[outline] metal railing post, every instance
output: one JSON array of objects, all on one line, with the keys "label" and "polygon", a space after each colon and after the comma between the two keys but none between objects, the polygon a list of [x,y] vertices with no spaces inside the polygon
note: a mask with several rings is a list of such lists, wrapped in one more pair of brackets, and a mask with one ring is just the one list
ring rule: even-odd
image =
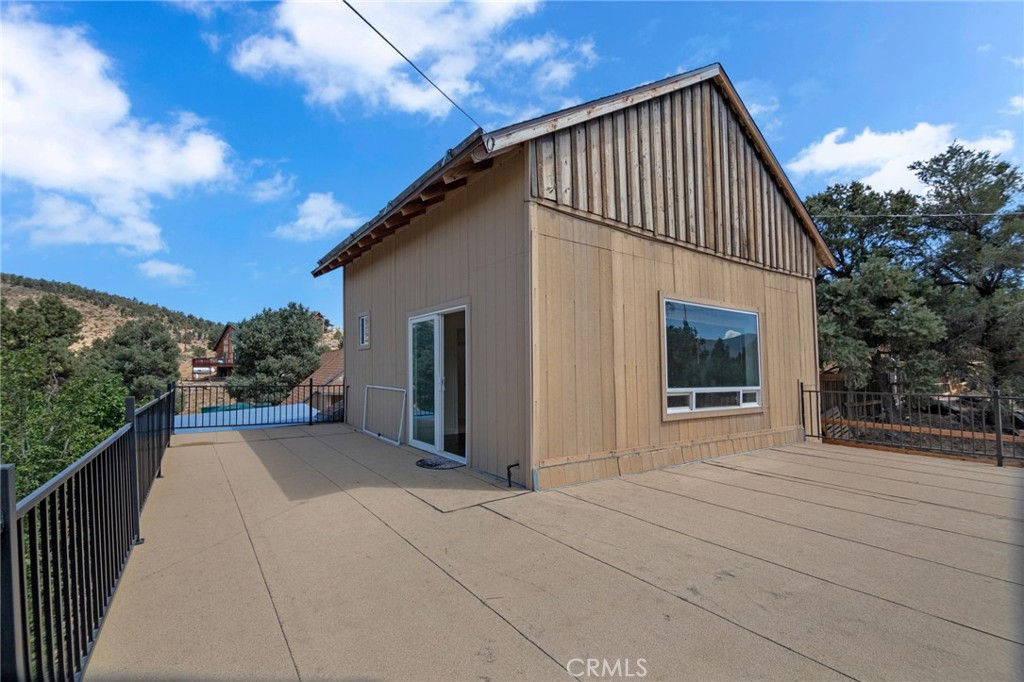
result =
[{"label": "metal railing post", "polygon": [[130,395],[125,400],[125,407],[126,423],[130,426],[128,439],[129,451],[129,468],[130,472],[132,528],[133,535],[132,544],[140,544],[140,502],[137,428],[135,412],[135,397]]},{"label": "metal railing post", "polygon": [[1002,417],[1001,395],[999,389],[992,390],[995,425],[995,440],[996,462],[998,468],[1003,466],[1004,447],[1003,442]]},{"label": "metal railing post", "polygon": [[0,681],[28,679],[28,652],[25,627],[26,621],[24,611],[24,586],[22,578],[22,541],[17,531],[15,479],[14,465],[4,463],[0,468],[0,535]]},{"label": "metal railing post", "polygon": [[806,418],[804,384],[803,380],[799,380],[799,394],[800,406],[801,424],[803,431],[803,439],[807,440],[807,425]]},{"label": "metal railing post", "polygon": [[174,419],[176,407],[176,382],[169,382],[167,388],[169,396],[168,397],[168,417],[167,421],[168,433],[168,437],[173,434]]},{"label": "metal railing post", "polygon": [[308,422],[311,427],[314,423],[313,414],[313,380],[312,375],[309,380],[309,392],[308,397],[309,411],[309,415]]}]

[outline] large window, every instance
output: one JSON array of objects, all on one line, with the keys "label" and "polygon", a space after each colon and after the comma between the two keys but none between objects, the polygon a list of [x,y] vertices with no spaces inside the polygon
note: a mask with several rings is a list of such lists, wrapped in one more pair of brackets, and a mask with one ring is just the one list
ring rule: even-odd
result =
[{"label": "large window", "polygon": [[760,406],[761,402],[758,319],[756,313],[664,299],[665,362],[667,407],[670,414]]}]

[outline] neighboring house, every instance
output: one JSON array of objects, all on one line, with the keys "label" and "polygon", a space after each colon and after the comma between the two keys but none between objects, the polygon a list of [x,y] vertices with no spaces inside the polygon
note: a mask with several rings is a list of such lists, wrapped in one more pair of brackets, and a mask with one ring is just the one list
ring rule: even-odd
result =
[{"label": "neighboring house", "polygon": [[223,329],[215,344],[213,357],[196,357],[192,359],[192,365],[193,379],[202,376],[206,376],[212,379],[225,379],[233,374],[234,358],[234,342],[236,330],[235,326],[229,323]]},{"label": "neighboring house", "polygon": [[344,405],[345,359],[343,349],[327,350],[322,354],[319,368],[293,388],[281,404],[286,405],[303,403],[312,405],[318,412],[330,414]]},{"label": "neighboring house", "polygon": [[330,327],[329,321],[319,311],[315,311],[311,314],[316,321],[320,328],[321,334],[325,334]]},{"label": "neighboring house", "polygon": [[508,466],[515,481],[535,489],[635,472],[686,461],[802,440],[800,384],[818,385],[814,271],[833,260],[808,214],[721,67],[716,64],[489,133],[474,132],[369,221],[318,261],[314,277],[344,267],[344,327],[355,332],[346,345],[347,420],[358,427],[366,417],[369,430],[504,478]]}]

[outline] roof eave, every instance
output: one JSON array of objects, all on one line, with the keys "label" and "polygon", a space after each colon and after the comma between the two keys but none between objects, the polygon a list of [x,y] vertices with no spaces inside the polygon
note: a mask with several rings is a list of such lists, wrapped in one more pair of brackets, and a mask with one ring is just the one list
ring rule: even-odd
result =
[{"label": "roof eave", "polygon": [[[318,260],[317,265],[311,272],[315,278],[340,267],[340,257],[362,241],[374,230],[401,213],[408,204],[440,179],[444,181],[445,176],[450,170],[472,158],[472,153],[475,148],[482,145],[482,129],[477,129],[449,151],[443,157],[409,185],[372,218],[357,229]],[[456,184],[454,180],[446,185]]]}]

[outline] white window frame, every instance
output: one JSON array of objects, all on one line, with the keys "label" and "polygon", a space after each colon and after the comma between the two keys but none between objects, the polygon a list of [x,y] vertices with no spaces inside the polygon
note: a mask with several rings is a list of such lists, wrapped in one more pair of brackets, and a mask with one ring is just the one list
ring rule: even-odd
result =
[{"label": "white window frame", "polygon": [[[663,378],[663,403],[666,416],[700,415],[714,413],[730,413],[742,410],[760,410],[763,406],[763,368],[761,348],[761,328],[759,311],[688,299],[663,293],[660,297],[661,317],[661,335]],[[757,337],[758,383],[756,387],[697,387],[673,388],[668,386],[667,303],[674,303],[738,313],[754,315]],[[726,393],[737,394],[739,404],[726,406],[696,408],[697,394]],[[687,407],[669,406],[669,397],[687,396]],[[754,400],[744,402],[744,394],[754,393]]]},{"label": "white window frame", "polygon": [[368,311],[357,316],[357,344],[359,349],[368,349],[370,346],[370,315]]}]

